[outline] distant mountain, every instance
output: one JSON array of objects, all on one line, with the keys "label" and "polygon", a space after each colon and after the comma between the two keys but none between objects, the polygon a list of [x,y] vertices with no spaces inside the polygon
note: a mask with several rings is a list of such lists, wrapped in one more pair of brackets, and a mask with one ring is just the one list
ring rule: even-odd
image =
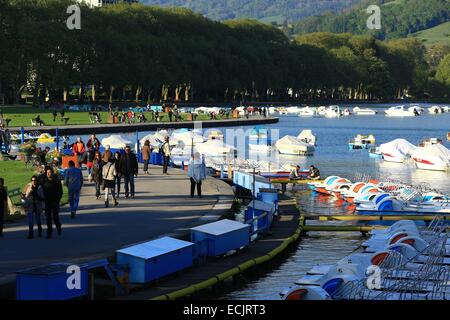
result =
[{"label": "distant mountain", "polygon": [[[294,27],[294,33],[299,34],[304,34],[314,32],[349,33],[356,34],[371,34],[380,39],[387,39],[402,38],[422,30],[432,28],[446,22],[450,21],[450,0],[445,0],[365,0],[350,10],[339,14],[324,14],[313,16],[298,22]],[[369,4],[376,4],[380,6],[381,10],[381,30],[369,30],[366,25],[367,20],[369,16],[366,11]]]},{"label": "distant mountain", "polygon": [[150,5],[169,6],[185,7],[202,14],[214,20],[223,20],[241,18],[254,18],[268,23],[273,22],[282,23],[286,21],[290,22],[294,22],[309,16],[320,14],[327,12],[339,12],[356,4],[363,0],[141,0],[140,2]]}]

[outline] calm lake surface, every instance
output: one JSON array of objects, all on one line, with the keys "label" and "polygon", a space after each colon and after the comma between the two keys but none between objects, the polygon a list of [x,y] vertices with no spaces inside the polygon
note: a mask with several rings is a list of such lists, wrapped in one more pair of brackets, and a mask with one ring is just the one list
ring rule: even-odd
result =
[{"label": "calm lake surface", "polygon": [[[380,160],[369,158],[367,150],[348,150],[347,142],[357,134],[375,135],[377,145],[399,138],[404,138],[416,145],[424,138],[436,137],[442,139],[446,147],[450,149],[450,144],[446,139],[447,132],[450,132],[450,113],[438,115],[429,115],[428,110],[420,117],[399,118],[387,118],[382,110],[378,109],[379,114],[372,116],[352,116],[335,119],[290,117],[280,117],[280,123],[264,126],[268,129],[279,130],[278,134],[280,138],[287,134],[296,136],[304,129],[311,129],[317,137],[317,148],[313,157],[296,157],[273,155],[268,155],[273,161],[278,160],[283,163],[299,164],[304,167],[314,164],[321,170],[322,176],[337,175],[351,179],[357,174],[367,174],[377,178],[394,178],[407,183],[426,185],[450,195],[450,172],[442,172],[424,171],[415,169],[413,163],[401,164],[387,163]],[[224,296],[219,299],[279,299],[279,292],[292,284],[316,264],[333,264],[356,249],[362,240],[359,233],[325,233],[315,232],[302,240],[297,251],[290,258],[269,274],[250,283],[238,290]],[[348,209],[340,203],[323,198],[312,198],[308,192],[294,191],[293,195],[298,198],[300,204],[312,211],[323,212],[330,210],[341,212]],[[122,136],[131,141],[136,141],[136,134],[123,134]],[[139,137],[141,138],[150,132],[140,132]],[[88,135],[82,137],[87,142]],[[107,135],[99,135],[100,140]],[[249,130],[241,127],[236,129]]]}]

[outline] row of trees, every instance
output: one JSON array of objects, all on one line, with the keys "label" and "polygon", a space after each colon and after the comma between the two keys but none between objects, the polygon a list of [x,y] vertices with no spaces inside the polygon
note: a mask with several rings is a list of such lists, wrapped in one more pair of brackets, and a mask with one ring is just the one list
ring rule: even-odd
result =
[{"label": "row of trees", "polygon": [[69,30],[66,26],[67,8],[72,2],[68,0],[0,0],[0,91],[15,102],[25,93],[30,93],[36,105],[47,97],[59,100],[73,98],[109,101],[132,99],[138,101],[229,101],[251,100],[268,101],[293,99],[388,99],[400,96],[407,91],[421,97],[427,90],[434,96],[445,96],[450,91],[447,82],[434,78],[434,74],[448,74],[448,64],[437,62],[432,75],[425,59],[422,45],[414,40],[401,40],[393,42],[381,42],[370,36],[358,36],[318,33],[302,36],[291,42],[279,29],[250,20],[215,22],[185,9],[164,9],[139,5],[113,5],[95,9],[81,7],[81,30]]},{"label": "row of trees", "polygon": [[[355,34],[370,34],[379,39],[390,39],[403,38],[413,33],[426,29],[428,29],[450,20],[449,0],[403,0],[399,1],[385,0],[365,0],[361,4],[356,6],[351,10],[347,10],[340,14],[334,14],[330,13],[321,15],[313,16],[298,22],[294,27],[293,32],[296,34],[303,34],[317,32],[350,33]],[[368,30],[366,23],[369,15],[365,10],[372,4],[380,5],[381,11],[381,18],[382,28],[379,30]]]}]

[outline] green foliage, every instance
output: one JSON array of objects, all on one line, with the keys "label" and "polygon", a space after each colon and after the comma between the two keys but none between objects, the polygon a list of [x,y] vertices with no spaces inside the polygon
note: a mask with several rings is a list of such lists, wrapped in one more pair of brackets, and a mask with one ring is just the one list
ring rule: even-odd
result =
[{"label": "green foliage", "polygon": [[[407,90],[420,97],[434,75],[427,67],[424,48],[419,41],[412,39],[384,43],[369,35],[356,36],[349,34],[315,33],[299,36],[293,43],[277,28],[252,20],[233,20],[223,23],[215,22],[184,8],[170,9],[124,4],[92,9],[82,5],[82,30],[67,30],[65,23],[67,18],[66,9],[72,0],[0,0],[0,44],[0,80],[3,88],[9,88],[17,99],[23,93],[31,93],[36,106],[46,98],[62,100],[64,92],[71,94],[70,98],[82,101],[88,97],[102,101],[133,100],[137,103],[173,100],[205,101],[216,100],[236,101],[245,100],[283,100],[291,98],[288,92],[292,91],[299,99],[369,99],[392,98]],[[78,122],[77,116],[67,113],[70,125]],[[18,125],[20,119],[12,118],[12,125]],[[79,121],[89,121],[87,117]]]},{"label": "green foliage", "polygon": [[[375,36],[379,39],[391,39],[402,38],[419,31],[431,28],[450,20],[449,0],[406,0],[398,1],[376,0],[364,1],[364,2],[353,9],[339,14],[334,14],[330,13],[312,17],[301,21],[294,27],[294,32],[300,34],[315,32],[349,33],[356,34],[371,34]],[[369,4],[377,4],[381,6],[381,19],[382,29],[372,31],[367,28],[366,23],[369,16],[365,11]]]}]

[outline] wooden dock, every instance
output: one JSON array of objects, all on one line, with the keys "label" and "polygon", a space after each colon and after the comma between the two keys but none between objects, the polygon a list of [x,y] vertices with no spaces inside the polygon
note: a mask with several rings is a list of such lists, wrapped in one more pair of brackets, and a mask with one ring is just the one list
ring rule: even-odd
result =
[{"label": "wooden dock", "polygon": [[142,291],[136,291],[124,297],[119,297],[116,299],[143,300],[153,299],[160,300],[170,300],[184,298],[206,289],[214,286],[228,279],[234,279],[245,271],[268,262],[287,250],[286,249],[300,239],[301,229],[303,224],[294,199],[283,198],[279,203],[280,213],[274,222],[269,235],[265,235],[250,245],[250,247],[230,256],[226,257],[208,260],[207,263],[180,272],[178,276],[165,279]]}]

